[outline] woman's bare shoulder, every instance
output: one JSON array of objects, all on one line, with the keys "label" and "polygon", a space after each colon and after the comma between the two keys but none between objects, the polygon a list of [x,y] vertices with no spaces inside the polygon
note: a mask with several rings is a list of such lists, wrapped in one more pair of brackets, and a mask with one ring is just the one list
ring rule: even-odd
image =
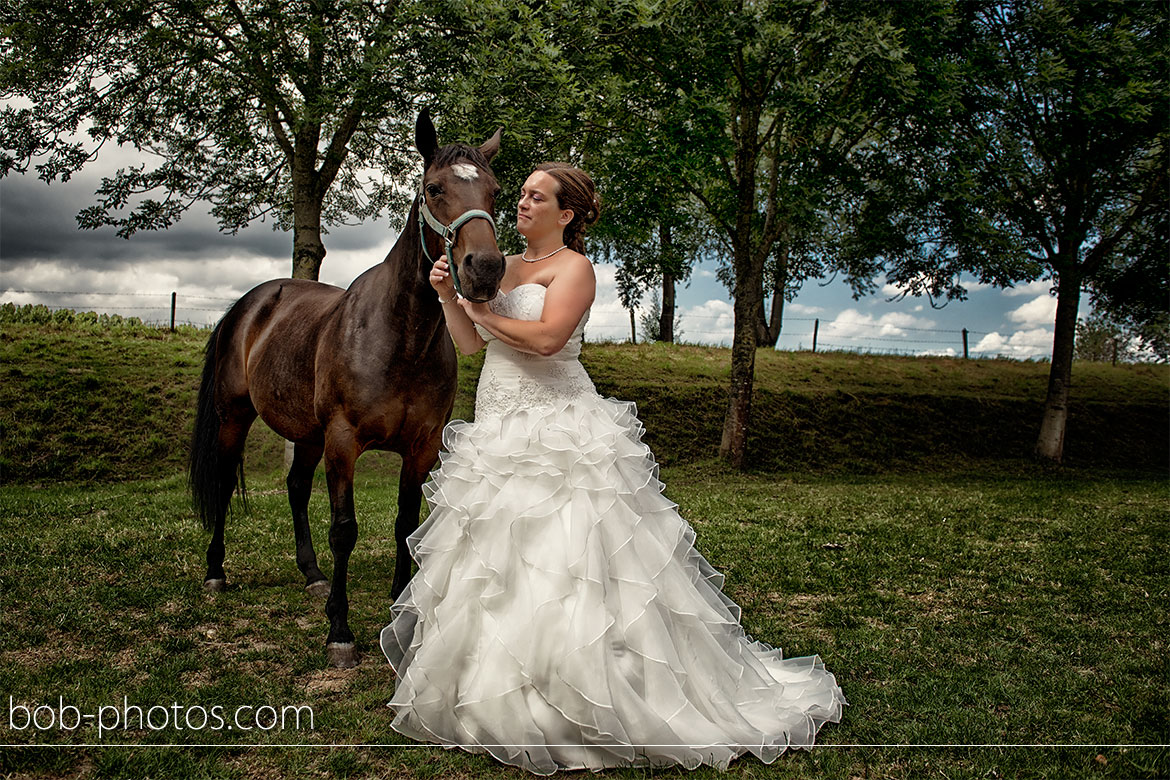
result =
[{"label": "woman's bare shoulder", "polygon": [[591,278],[595,277],[593,265],[589,259],[584,255],[578,252],[568,250],[562,260],[557,267],[557,277],[563,274],[577,278],[584,276]]}]

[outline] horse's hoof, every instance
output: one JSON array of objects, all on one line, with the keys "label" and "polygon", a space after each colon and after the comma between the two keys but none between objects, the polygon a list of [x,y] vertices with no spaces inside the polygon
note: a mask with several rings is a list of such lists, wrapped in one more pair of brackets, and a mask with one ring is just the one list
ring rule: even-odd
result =
[{"label": "horse's hoof", "polygon": [[203,586],[204,591],[208,593],[213,593],[224,592],[227,588],[227,584],[225,579],[209,579],[204,581]]},{"label": "horse's hoof", "polygon": [[350,668],[355,667],[358,663],[358,657],[354,643],[329,643],[326,647],[328,661],[333,667],[340,668]]},{"label": "horse's hoof", "polygon": [[331,591],[331,584],[326,580],[318,580],[305,586],[305,590],[310,596],[321,599],[327,599]]}]

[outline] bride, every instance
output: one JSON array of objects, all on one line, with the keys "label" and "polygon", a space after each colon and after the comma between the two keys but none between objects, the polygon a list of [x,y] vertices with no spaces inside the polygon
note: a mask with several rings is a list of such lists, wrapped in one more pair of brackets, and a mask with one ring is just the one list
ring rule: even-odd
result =
[{"label": "bride", "polygon": [[596,286],[593,267],[583,253],[583,233],[599,218],[600,206],[588,174],[564,163],[545,163],[532,172],[521,189],[516,228],[528,240],[525,253],[508,258],[500,293],[490,304],[474,304],[456,296],[446,261],[436,262],[430,275],[456,345],[466,354],[487,346],[472,423],[452,421],[445,432],[441,464],[424,490],[432,512],[409,540],[419,571],[392,608],[393,622],[382,631],[381,645],[397,676],[393,727],[409,737],[483,753],[541,775],[560,769],[709,764],[721,768],[746,751],[769,763],[788,747],[810,748],[822,723],[839,721],[846,699],[818,656],[784,659],[780,651],[747,637],[739,623],[739,608],[720,590],[723,579],[694,548],[695,533],[666,497],[633,404],[599,396],[578,358]]}]

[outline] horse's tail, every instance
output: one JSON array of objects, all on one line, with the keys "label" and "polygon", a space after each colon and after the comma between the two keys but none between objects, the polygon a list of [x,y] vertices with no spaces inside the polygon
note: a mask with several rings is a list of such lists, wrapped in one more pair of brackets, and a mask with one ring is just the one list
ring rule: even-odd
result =
[{"label": "horse's tail", "polygon": [[206,530],[212,530],[220,514],[226,512],[232,493],[238,490],[241,500],[246,502],[242,457],[221,452],[220,437],[222,421],[217,408],[215,393],[218,343],[226,317],[215,328],[208,340],[205,351],[205,359],[198,397],[195,424],[190,449],[188,469],[188,484],[194,508]]}]

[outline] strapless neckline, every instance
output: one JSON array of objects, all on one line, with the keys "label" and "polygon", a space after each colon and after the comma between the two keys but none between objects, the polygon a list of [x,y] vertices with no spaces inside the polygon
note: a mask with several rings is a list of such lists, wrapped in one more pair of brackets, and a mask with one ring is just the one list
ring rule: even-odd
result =
[{"label": "strapless neckline", "polygon": [[510,290],[506,291],[499,291],[499,294],[506,296],[511,294],[523,287],[533,286],[540,287],[547,289],[547,286],[534,282],[524,283],[517,285]]}]

